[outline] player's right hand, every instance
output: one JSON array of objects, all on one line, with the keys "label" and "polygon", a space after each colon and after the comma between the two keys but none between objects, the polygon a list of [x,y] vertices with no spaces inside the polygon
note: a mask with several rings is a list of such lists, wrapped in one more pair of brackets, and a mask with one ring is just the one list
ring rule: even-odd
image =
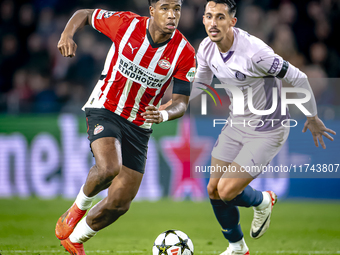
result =
[{"label": "player's right hand", "polygon": [[65,57],[71,57],[71,58],[75,56],[76,48],[77,50],[77,45],[72,38],[73,37],[67,36],[65,36],[62,34],[57,46],[61,54]]},{"label": "player's right hand", "polygon": [[334,141],[334,138],[329,135],[328,133],[335,135],[336,135],[336,132],[326,127],[322,121],[316,116],[314,117],[307,117],[307,121],[305,122],[304,127],[302,131],[304,134],[308,129],[311,131],[313,138],[316,147],[320,147],[319,146],[318,140],[319,141],[323,149],[326,149],[326,146],[323,140],[323,136],[327,138],[332,141]]}]

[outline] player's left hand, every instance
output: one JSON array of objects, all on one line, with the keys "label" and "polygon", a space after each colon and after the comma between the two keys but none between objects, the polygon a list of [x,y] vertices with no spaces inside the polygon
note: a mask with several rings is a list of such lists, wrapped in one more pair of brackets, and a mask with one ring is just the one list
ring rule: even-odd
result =
[{"label": "player's left hand", "polygon": [[330,129],[325,126],[321,119],[317,118],[319,117],[317,116],[313,117],[307,117],[307,121],[305,122],[304,127],[302,131],[304,134],[308,129],[311,131],[313,138],[316,147],[320,147],[319,146],[318,140],[319,141],[323,149],[326,149],[326,146],[323,140],[323,135],[327,138],[332,141],[335,139],[328,134],[329,133],[335,135],[336,135],[336,132]]},{"label": "player's left hand", "polygon": [[154,106],[148,106],[144,108],[147,110],[140,115],[145,119],[146,119],[145,123],[154,123],[158,124],[162,122],[163,122],[163,117],[159,110]]}]

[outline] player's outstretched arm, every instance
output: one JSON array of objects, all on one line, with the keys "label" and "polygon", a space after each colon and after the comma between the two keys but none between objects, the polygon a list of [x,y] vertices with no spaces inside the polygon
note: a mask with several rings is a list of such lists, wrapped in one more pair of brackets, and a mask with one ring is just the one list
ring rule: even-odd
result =
[{"label": "player's outstretched arm", "polygon": [[64,30],[61,35],[61,37],[58,43],[58,48],[61,54],[65,57],[74,57],[76,52],[77,46],[73,39],[74,34],[80,29],[87,25],[91,24],[91,20],[92,14],[94,10],[92,9],[83,9],[75,12],[66,25]]},{"label": "player's outstretched arm", "polygon": [[319,146],[318,140],[319,141],[323,149],[326,149],[326,146],[323,140],[323,135],[327,138],[332,141],[335,139],[328,134],[329,133],[335,135],[336,135],[336,132],[330,129],[325,126],[321,119],[319,119],[317,115],[313,117],[307,117],[307,121],[305,122],[304,127],[302,131],[304,134],[308,129],[311,131],[313,138],[316,147],[320,147]]},{"label": "player's outstretched arm", "polygon": [[141,114],[146,120],[147,123],[154,123],[158,124],[164,121],[176,119],[183,116],[187,108],[189,101],[189,96],[184,95],[180,94],[173,94],[172,97],[171,104],[161,111],[154,106],[147,106],[145,112]]}]

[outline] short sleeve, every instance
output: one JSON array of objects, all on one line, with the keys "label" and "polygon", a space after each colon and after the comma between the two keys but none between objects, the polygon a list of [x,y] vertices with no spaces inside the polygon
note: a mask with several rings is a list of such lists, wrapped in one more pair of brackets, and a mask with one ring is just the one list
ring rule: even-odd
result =
[{"label": "short sleeve", "polygon": [[270,47],[266,47],[255,54],[254,55],[251,60],[252,62],[252,71],[257,75],[260,77],[269,76],[277,76],[280,72],[282,68],[284,65],[284,61],[281,56],[278,55],[274,53],[274,52]]},{"label": "short sleeve", "polygon": [[138,17],[140,16],[138,15],[130,12],[126,12],[110,11],[99,9],[95,9],[95,10],[92,15],[92,20],[91,24],[93,28],[109,37],[112,41],[115,39],[118,29],[119,28],[120,28],[122,24],[128,22],[129,18]]},{"label": "short sleeve", "polygon": [[174,73],[173,77],[177,79],[189,82],[192,82],[195,76],[196,70],[196,65],[195,52],[191,45],[187,43],[182,52]]}]

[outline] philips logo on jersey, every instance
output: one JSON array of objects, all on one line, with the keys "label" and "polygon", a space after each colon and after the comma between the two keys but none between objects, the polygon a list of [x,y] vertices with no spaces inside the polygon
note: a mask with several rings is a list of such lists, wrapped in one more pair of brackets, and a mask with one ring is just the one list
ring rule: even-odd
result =
[{"label": "philips logo on jersey", "polygon": [[125,77],[132,80],[133,81],[138,83],[145,87],[155,88],[159,88],[163,85],[167,78],[161,75],[155,75],[155,73],[151,73],[144,69],[138,66],[131,62],[131,61],[120,58],[118,68],[121,74]]}]

